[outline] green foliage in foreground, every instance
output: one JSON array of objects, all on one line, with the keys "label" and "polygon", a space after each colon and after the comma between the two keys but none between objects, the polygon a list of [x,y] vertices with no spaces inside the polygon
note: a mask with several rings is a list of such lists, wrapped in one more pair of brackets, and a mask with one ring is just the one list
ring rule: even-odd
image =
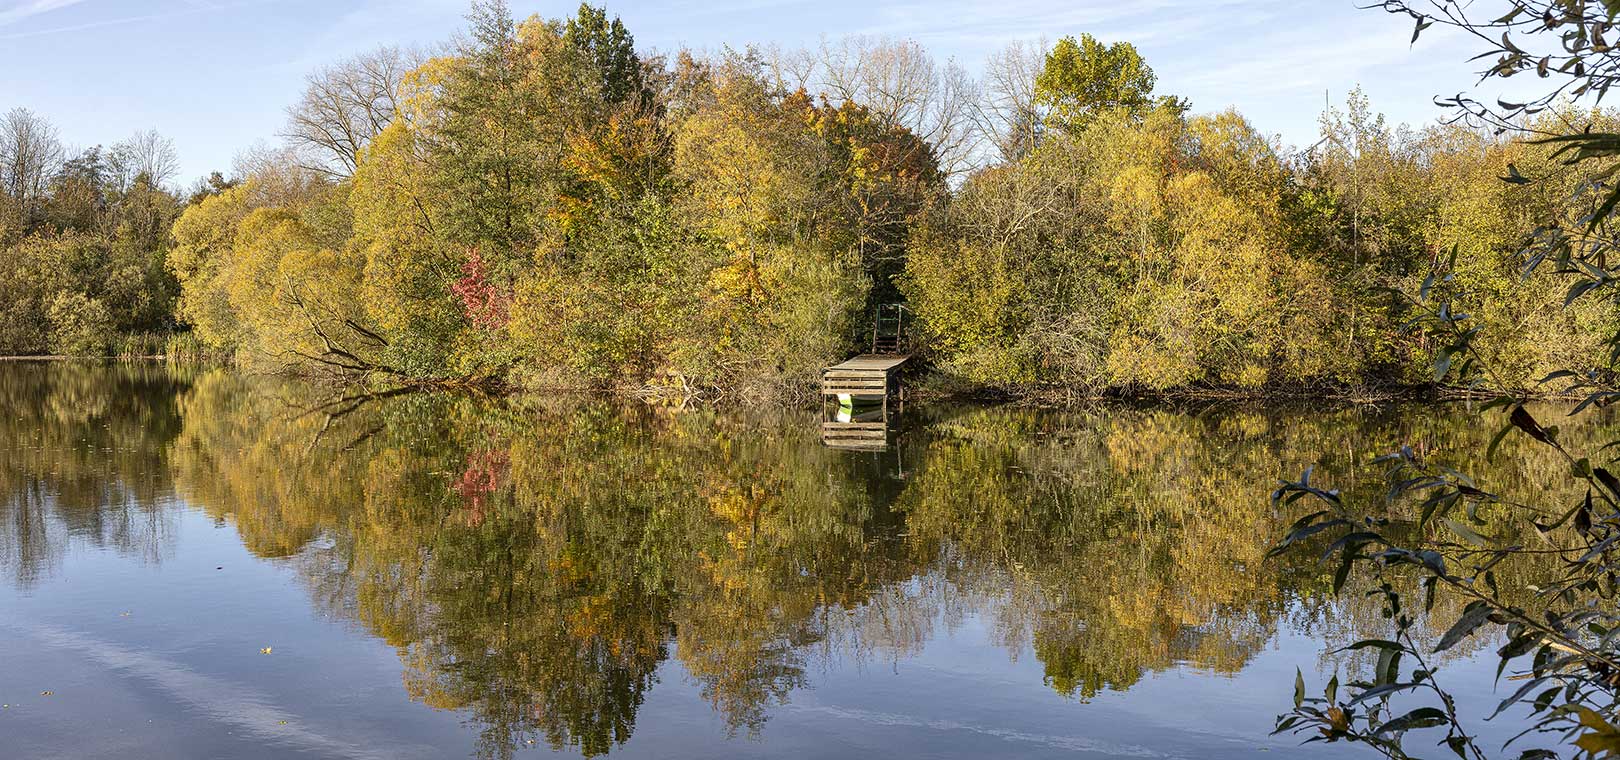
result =
[{"label": "green foliage in foreground", "polygon": [[[1487,719],[1524,721],[1511,756],[1532,760],[1563,757],[1559,750],[1573,746],[1581,757],[1608,757],[1620,752],[1620,727],[1615,726],[1620,673],[1620,614],[1615,611],[1615,546],[1620,540],[1620,478],[1591,459],[1614,443],[1590,449],[1564,439],[1558,427],[1542,425],[1519,401],[1507,396],[1486,406],[1503,408],[1508,422],[1487,448],[1492,453],[1507,434],[1521,434],[1551,450],[1568,467],[1573,486],[1584,493],[1563,504],[1542,493],[1522,501],[1489,490],[1462,472],[1406,447],[1374,461],[1387,464],[1388,502],[1419,513],[1416,529],[1399,529],[1386,512],[1363,513],[1341,493],[1314,483],[1309,468],[1298,481],[1284,482],[1272,498],[1278,506],[1310,510],[1294,523],[1272,555],[1327,544],[1321,558],[1335,563],[1333,591],[1370,586],[1366,596],[1379,600],[1392,632],[1352,643],[1346,650],[1375,652],[1376,665],[1341,685],[1336,674],[1319,698],[1307,696],[1303,676],[1296,679],[1293,712],[1279,717],[1276,732],[1305,733],[1307,740],[1360,742],[1390,758],[1417,757],[1408,740],[1437,741],[1460,757],[1481,759],[1491,756],[1477,739],[1476,717],[1461,714],[1437,657],[1473,637],[1500,630],[1498,681],[1506,695]],[[1534,533],[1533,544],[1520,535],[1483,515],[1505,510]],[[1445,633],[1435,642],[1414,634],[1419,622]],[[1436,599],[1448,601],[1449,609],[1436,613]]]},{"label": "green foliage in foreground", "polygon": [[[1374,461],[1387,467],[1388,494],[1384,508],[1324,486],[1308,469],[1297,481],[1285,481],[1272,498],[1279,508],[1303,511],[1272,554],[1310,550],[1335,564],[1334,590],[1363,590],[1382,605],[1388,632],[1350,644],[1350,649],[1377,653],[1377,664],[1342,684],[1336,675],[1315,698],[1301,674],[1294,683],[1294,710],[1278,718],[1277,731],[1306,735],[1306,741],[1352,742],[1399,760],[1438,746],[1466,760],[1483,760],[1496,752],[1479,740],[1477,719],[1513,720],[1524,728],[1502,751],[1521,760],[1620,756],[1620,612],[1616,606],[1620,537],[1620,476],[1615,475],[1615,440],[1573,441],[1567,432],[1578,420],[1550,424],[1550,416],[1531,412],[1522,394],[1509,393],[1481,406],[1481,416],[1500,412],[1499,431],[1481,452],[1487,463],[1508,438],[1530,441],[1565,464],[1527,498],[1504,495],[1487,477],[1469,477],[1466,464],[1405,447]],[[1612,307],[1620,250],[1620,188],[1611,181],[1620,140],[1606,122],[1576,129],[1542,114],[1566,98],[1606,92],[1620,68],[1620,57],[1603,38],[1620,14],[1616,3],[1515,0],[1489,11],[1449,0],[1428,5],[1390,0],[1382,8],[1415,19],[1414,40],[1436,22],[1468,32],[1488,47],[1486,78],[1532,73],[1552,82],[1538,99],[1487,106],[1460,96],[1452,102],[1463,114],[1530,137],[1537,161],[1510,162],[1504,186],[1548,185],[1567,194],[1557,213],[1536,222],[1521,255],[1528,291],[1537,278],[1554,274],[1567,285],[1560,304],[1575,311],[1589,304]],[[1509,388],[1514,356],[1502,350],[1504,326],[1480,319],[1473,308],[1486,284],[1470,279],[1467,265],[1455,254],[1434,260],[1430,273],[1412,292],[1411,333],[1436,347],[1432,376],[1479,388]],[[1495,633],[1500,705],[1488,716],[1466,715],[1437,655]],[[1595,368],[1578,363],[1547,373],[1540,384],[1583,396],[1566,417],[1592,413],[1620,398],[1613,369],[1620,356],[1620,329],[1598,322],[1582,329],[1608,354]],[[1535,535],[1531,541],[1490,526],[1484,514],[1505,511]],[[1415,531],[1397,529],[1388,512],[1403,507],[1420,515]],[[1420,623],[1446,631],[1432,646],[1412,634]],[[1437,600],[1463,605],[1437,613]],[[1350,580],[1370,573],[1370,588]],[[1569,184],[1569,172],[1588,179]]]}]

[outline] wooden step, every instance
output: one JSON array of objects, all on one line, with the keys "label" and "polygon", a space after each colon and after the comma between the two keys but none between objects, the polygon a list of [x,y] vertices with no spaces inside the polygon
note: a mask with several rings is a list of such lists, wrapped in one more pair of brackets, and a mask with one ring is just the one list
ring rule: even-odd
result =
[{"label": "wooden step", "polygon": [[823,432],[850,431],[886,431],[889,425],[883,422],[823,422],[822,427]]},{"label": "wooden step", "polygon": [[875,380],[865,380],[832,379],[823,381],[822,385],[823,389],[834,388],[848,388],[864,390],[875,390],[882,391],[886,389],[888,385],[887,381],[881,379]]},{"label": "wooden step", "polygon": [[890,448],[885,441],[845,440],[824,440],[823,444],[828,448],[863,452],[884,452]]}]

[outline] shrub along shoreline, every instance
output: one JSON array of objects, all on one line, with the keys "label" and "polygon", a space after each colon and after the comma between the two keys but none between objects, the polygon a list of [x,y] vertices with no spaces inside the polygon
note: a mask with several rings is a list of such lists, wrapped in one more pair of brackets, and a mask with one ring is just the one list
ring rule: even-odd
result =
[{"label": "shrub along shoreline", "polygon": [[[570,18],[514,20],[502,2],[479,2],[462,37],[431,52],[382,49],[313,72],[275,150],[259,150],[186,192],[173,189],[174,147],[152,133],[66,158],[45,120],[20,108],[0,119],[0,154],[35,157],[0,169],[0,354],[225,356],[243,369],[392,383],[541,390],[559,388],[738,398],[798,397],[812,389],[819,369],[859,351],[877,305],[904,302],[917,319],[908,339],[931,376],[917,391],[1050,401],[1107,397],[1443,396],[1455,392],[1425,370],[1445,347],[1403,328],[1408,312],[1394,293],[1429,286],[1484,328],[1474,346],[1507,384],[1528,387],[1552,368],[1601,366],[1618,315],[1614,303],[1585,298],[1563,309],[1566,290],[1549,271],[1523,277],[1521,231],[1580,217],[1575,188],[1604,166],[1546,161],[1548,149],[1457,125],[1388,126],[1359,91],[1321,115],[1321,139],[1305,149],[1286,146],[1232,111],[1200,115],[1183,99],[1158,93],[1154,72],[1131,45],[1070,36],[1051,46],[1011,45],[974,77],[907,40],[851,39],[807,51],[644,52],[619,20],[585,4]],[[1609,112],[1581,118],[1618,127]]]}]

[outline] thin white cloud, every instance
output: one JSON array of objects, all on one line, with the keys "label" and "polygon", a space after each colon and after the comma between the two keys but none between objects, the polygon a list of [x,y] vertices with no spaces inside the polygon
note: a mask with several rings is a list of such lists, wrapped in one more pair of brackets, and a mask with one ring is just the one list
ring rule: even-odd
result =
[{"label": "thin white cloud", "polygon": [[18,23],[32,17],[78,4],[85,0],[24,0],[13,7],[0,9],[0,27],[4,27]]},{"label": "thin white cloud", "polygon": [[[113,642],[96,639],[68,629],[47,625],[24,627],[0,623],[10,630],[23,632],[46,646],[69,652],[116,675],[145,682],[170,699],[185,706],[193,716],[205,718],[228,730],[265,744],[351,760],[395,760],[399,758],[431,756],[431,751],[424,747],[401,744],[390,746],[380,737],[332,736],[301,719],[298,715],[276,703],[272,697],[249,686],[201,673],[187,666],[152,653],[122,647]],[[77,754],[66,749],[63,756]]]},{"label": "thin white cloud", "polygon": [[[45,36],[132,24],[155,20],[275,3],[280,0],[249,0],[232,3],[210,3],[188,0],[184,9],[170,11],[110,18],[71,25],[38,29],[8,34],[0,34],[0,40],[11,40]],[[41,4],[55,2],[61,8],[84,0],[37,0]],[[0,28],[6,25],[0,20]]]},{"label": "thin white cloud", "polygon": [[958,721],[827,705],[810,705],[791,703],[783,709],[790,712],[811,713],[838,720],[865,723],[885,728],[902,728],[925,729],[943,733],[974,734],[998,739],[1010,746],[1033,744],[1073,753],[1099,754],[1114,757],[1154,758],[1168,760],[1182,760],[1185,756],[1175,753],[1165,753],[1144,746],[1106,742],[1083,736],[1031,732],[992,726],[979,725]]}]

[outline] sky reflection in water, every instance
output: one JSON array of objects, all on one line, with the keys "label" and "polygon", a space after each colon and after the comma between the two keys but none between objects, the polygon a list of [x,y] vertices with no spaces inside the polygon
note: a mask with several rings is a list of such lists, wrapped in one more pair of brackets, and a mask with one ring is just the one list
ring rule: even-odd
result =
[{"label": "sky reflection in water", "polygon": [[[1255,757],[1363,757],[1343,748],[1303,751],[1295,738],[1265,735],[1289,702],[1295,665],[1317,681],[1367,665],[1329,650],[1384,628],[1376,606],[1328,595],[1331,570],[1302,555],[1267,561],[1263,553],[1293,516],[1273,514],[1266,497],[1276,480],[1310,463],[1371,505],[1382,491],[1377,474],[1350,466],[1401,441],[1465,462],[1494,432],[1452,407],[1285,409],[1233,406],[1042,412],[1016,408],[912,407],[890,451],[858,454],[821,447],[813,412],[671,412],[602,402],[412,394],[366,400],[278,380],[152,365],[0,364],[0,576],[0,730],[11,757],[500,757],[551,752],[626,757]],[[1500,490],[1526,489],[1560,465],[1528,448],[1511,452],[1490,480]],[[1446,673],[1474,706],[1491,703],[1492,664],[1464,651]],[[1481,725],[1484,736],[1506,738],[1513,725]]]}]

